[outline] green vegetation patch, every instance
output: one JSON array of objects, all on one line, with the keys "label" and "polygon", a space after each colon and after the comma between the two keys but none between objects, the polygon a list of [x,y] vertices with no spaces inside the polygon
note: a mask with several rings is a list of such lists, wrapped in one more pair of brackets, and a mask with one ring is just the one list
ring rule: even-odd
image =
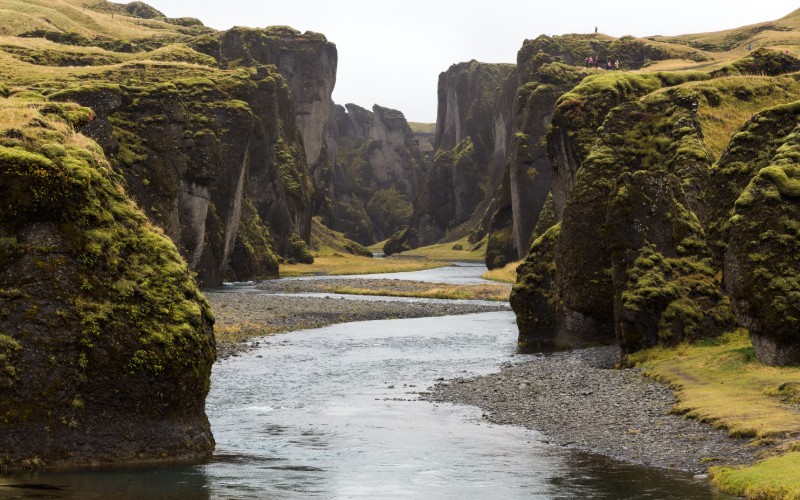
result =
[{"label": "green vegetation patch", "polygon": [[711,467],[710,472],[713,484],[723,492],[733,495],[757,499],[777,498],[790,499],[800,498],[800,451],[797,451],[770,458],[762,461],[753,466],[736,468],[726,467]]}]

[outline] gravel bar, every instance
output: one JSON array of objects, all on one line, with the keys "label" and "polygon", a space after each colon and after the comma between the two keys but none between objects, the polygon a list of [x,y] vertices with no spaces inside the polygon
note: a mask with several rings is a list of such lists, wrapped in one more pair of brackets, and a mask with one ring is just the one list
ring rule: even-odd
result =
[{"label": "gravel bar", "polygon": [[[291,297],[256,293],[207,292],[205,294],[208,298],[218,323],[223,325],[250,324],[261,325],[268,333],[284,332],[321,327],[337,323],[360,321],[457,315],[507,310],[507,304],[499,302],[496,306],[487,304],[448,303],[444,300],[433,303],[403,302],[375,300],[365,301],[328,298]],[[236,340],[232,341],[218,340],[218,358],[222,359],[247,349],[251,344]]]},{"label": "gravel bar", "polygon": [[517,425],[540,431],[548,443],[603,455],[630,462],[703,474],[711,465],[751,463],[757,459],[757,450],[747,446],[748,440],[728,437],[727,433],[700,422],[669,413],[676,400],[668,387],[645,377],[638,369],[617,370],[613,368],[620,355],[617,347],[601,347],[549,354],[534,355],[530,360],[517,364],[504,364],[499,373],[470,379],[457,379],[437,384],[428,397],[429,401],[473,405],[482,409],[484,418],[492,423]]}]

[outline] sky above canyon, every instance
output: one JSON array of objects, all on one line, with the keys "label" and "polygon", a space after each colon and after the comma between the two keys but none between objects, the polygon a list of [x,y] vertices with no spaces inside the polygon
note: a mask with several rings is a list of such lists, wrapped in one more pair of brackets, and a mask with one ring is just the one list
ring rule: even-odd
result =
[{"label": "sky above canyon", "polygon": [[144,0],[170,17],[197,17],[209,26],[222,30],[235,26],[262,27],[274,25],[289,25],[299,30],[320,32],[337,45],[339,58],[337,81],[333,96],[336,103],[354,103],[367,108],[377,104],[402,111],[409,121],[432,122],[436,120],[438,75],[453,64],[474,59],[485,62],[515,62],[517,52],[526,38],[531,39],[541,34],[590,33],[597,27],[601,33],[616,36],[672,35],[716,31],[780,18],[798,8],[797,2],[789,0],[723,1],[673,0],[669,1],[571,0],[544,2],[528,0],[407,0],[399,2],[384,2],[373,0],[224,0]]}]

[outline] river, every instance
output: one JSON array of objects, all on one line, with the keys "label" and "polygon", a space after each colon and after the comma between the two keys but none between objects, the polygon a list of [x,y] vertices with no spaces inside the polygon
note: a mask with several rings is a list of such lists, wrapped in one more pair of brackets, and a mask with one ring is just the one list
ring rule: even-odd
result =
[{"label": "river", "polygon": [[[493,372],[501,362],[521,362],[530,355],[516,353],[514,313],[505,311],[459,316],[350,323],[264,338],[257,349],[215,364],[206,408],[218,446],[214,458],[208,465],[24,474],[0,478],[0,498],[140,499],[161,498],[581,498],[613,499],[719,498],[704,481],[693,479],[690,475],[637,466],[550,446],[540,434],[519,427],[487,425],[476,408],[429,403],[419,396],[438,380]],[[425,277],[448,272],[431,270]]]}]

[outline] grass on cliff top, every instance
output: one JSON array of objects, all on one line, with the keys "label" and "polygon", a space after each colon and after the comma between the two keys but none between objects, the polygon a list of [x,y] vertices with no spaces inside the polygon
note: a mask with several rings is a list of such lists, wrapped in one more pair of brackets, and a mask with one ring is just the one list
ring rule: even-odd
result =
[{"label": "grass on cliff top", "polygon": [[408,122],[409,126],[414,133],[425,133],[432,134],[436,132],[436,123]]},{"label": "grass on cliff top", "polygon": [[656,347],[631,355],[629,359],[641,365],[648,376],[668,383],[675,391],[678,401],[674,410],[724,429],[734,436],[760,438],[800,436],[800,367],[773,367],[764,365],[755,359],[755,353],[746,331],[741,329],[718,338],[670,348]]},{"label": "grass on cliff top", "polygon": [[87,7],[94,4],[103,3],[96,0],[0,0],[0,35],[17,35],[26,31],[43,30],[79,33],[89,39],[99,35],[123,39],[141,38],[178,32],[180,27],[165,22],[151,19],[143,19],[122,15],[118,11],[112,16],[111,12],[101,12]]},{"label": "grass on cliff top", "polygon": [[473,262],[478,261],[483,262],[485,258],[486,239],[476,244],[470,244],[466,236],[456,241],[441,243],[406,251],[395,255],[403,257],[420,258],[452,262],[456,261]]},{"label": "grass on cliff top", "polygon": [[507,264],[504,267],[487,271],[482,276],[483,279],[507,283],[516,283],[517,277],[517,268],[523,261],[515,261]]},{"label": "grass on cliff top", "polygon": [[376,274],[415,271],[446,266],[445,262],[417,259],[402,259],[392,258],[378,259],[349,255],[321,255],[316,257],[313,264],[281,264],[279,271],[281,277],[311,276],[318,275],[345,275]]},{"label": "grass on cliff top", "polygon": [[[718,159],[731,140],[731,136],[755,114],[759,112],[777,105],[795,101],[800,93],[800,83],[793,77],[737,76],[713,79],[709,81],[688,83],[684,85],[696,90],[706,97],[698,110],[698,115],[703,131],[704,142]],[[713,105],[709,100],[708,95],[714,99]]]}]

